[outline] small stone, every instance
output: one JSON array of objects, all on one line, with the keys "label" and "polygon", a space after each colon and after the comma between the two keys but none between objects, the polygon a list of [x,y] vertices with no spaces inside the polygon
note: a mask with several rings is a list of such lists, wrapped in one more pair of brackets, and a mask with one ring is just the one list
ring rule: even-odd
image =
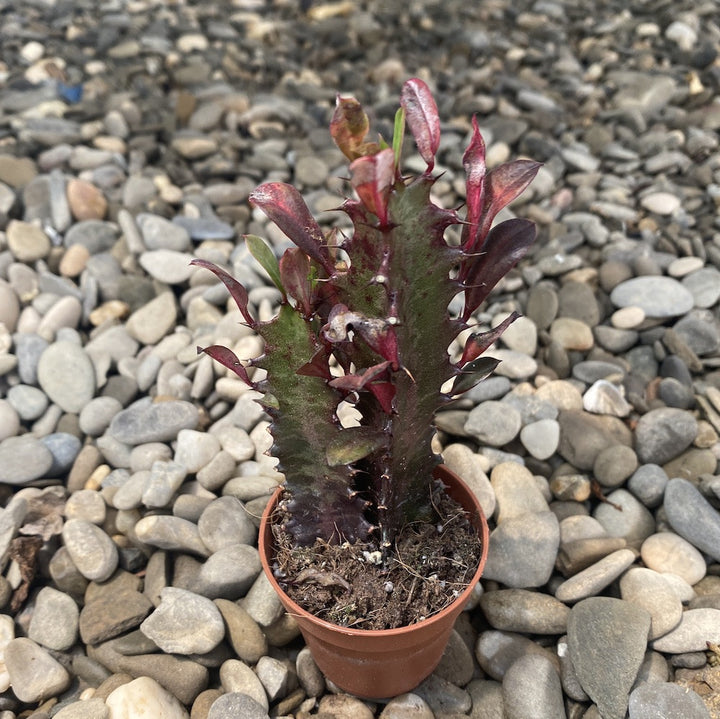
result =
[{"label": "small stone", "polygon": [[527,424],[523,427],[520,433],[520,439],[523,445],[534,458],[541,460],[549,459],[555,452],[559,444],[560,436],[560,426],[555,419],[541,419],[541,420]]},{"label": "small stone", "polygon": [[102,220],[107,212],[108,203],[101,190],[91,183],[80,179],[72,178],[67,184],[67,197],[71,212],[77,220]]},{"label": "small stone", "polygon": [[627,482],[627,487],[646,507],[651,508],[657,507],[662,501],[668,480],[667,475],[659,465],[648,463],[640,466],[633,474]]},{"label": "small stone", "polygon": [[495,629],[532,634],[565,634],[569,610],[567,606],[553,597],[545,594],[519,589],[507,589],[485,592],[480,598],[480,605],[488,621]]},{"label": "small stone", "polygon": [[161,603],[150,616],[145,619],[141,625],[141,631],[158,645],[162,651],[181,655],[196,654],[204,654],[215,648],[223,639],[225,632],[222,616],[216,606],[209,599],[185,590],[173,587],[167,587],[161,591]]},{"label": "small stone", "polygon": [[33,224],[13,219],[8,225],[6,232],[8,247],[16,261],[30,264],[46,257],[50,251],[51,245],[49,238],[41,228]]},{"label": "small stone", "polygon": [[520,657],[532,654],[539,654],[546,657],[559,666],[555,652],[536,643],[523,635],[504,631],[488,630],[481,633],[475,645],[475,656],[481,668],[492,678],[501,681],[507,671]]},{"label": "small stone", "polygon": [[192,403],[181,400],[163,401],[154,402],[149,398],[143,398],[118,414],[113,418],[108,431],[111,436],[122,443],[134,446],[150,442],[163,442],[175,440],[182,429],[195,429],[199,420],[198,410]]},{"label": "small stone", "polygon": [[174,327],[177,317],[177,310],[174,296],[172,292],[164,292],[131,314],[126,323],[126,329],[133,338],[146,345],[152,345],[157,343]]},{"label": "small stone", "polygon": [[208,506],[203,512],[198,522],[200,536],[205,545],[213,552],[233,544],[254,544],[258,532],[240,501],[234,497],[226,496],[213,501]]},{"label": "small stone", "polygon": [[490,480],[497,502],[497,522],[499,526],[509,519],[529,513],[536,513],[548,511],[548,505],[539,488],[531,472],[523,466],[515,462],[504,462],[497,465],[492,471]]},{"label": "small stone", "polygon": [[185,228],[160,216],[141,212],[136,219],[137,223],[142,233],[143,242],[147,250],[158,250],[163,249],[180,252],[188,250],[191,246],[190,236]]},{"label": "small stone", "polygon": [[692,586],[701,580],[707,573],[707,565],[701,554],[694,546],[677,534],[670,532],[661,532],[650,536],[642,543],[641,554],[643,561],[647,567],[658,572],[674,574],[682,578]]},{"label": "small stone", "polygon": [[77,640],[79,612],[77,605],[71,597],[51,587],[43,587],[38,594],[35,601],[35,609],[32,615],[28,631],[28,637],[39,644],[49,649],[60,651],[65,651],[71,648]]},{"label": "small stone", "polygon": [[433,673],[412,691],[425,701],[436,715],[456,713],[465,714],[470,710],[472,703],[470,696],[466,691],[443,679]]},{"label": "small stone", "polygon": [[58,695],[67,689],[71,681],[71,677],[64,667],[58,662],[44,649],[29,638],[21,637],[10,640],[6,646],[4,652],[4,663],[9,675],[13,692],[20,701],[28,703],[37,703]]},{"label": "small stone", "polygon": [[12,436],[0,442],[0,481],[13,485],[24,484],[43,476],[51,469],[53,462],[53,457],[51,452],[40,440],[29,434],[17,436]]},{"label": "small stone", "polygon": [[207,715],[207,719],[235,719],[241,717],[244,719],[269,719],[269,715],[265,706],[246,694],[241,692],[227,692],[218,697],[213,703]]},{"label": "small stone", "polygon": [[222,687],[226,692],[237,692],[245,694],[253,699],[267,710],[269,706],[268,699],[263,686],[255,672],[244,662],[235,659],[231,659],[224,662],[220,668],[219,676]]},{"label": "small stone", "polygon": [[559,343],[560,346],[567,350],[587,351],[592,348],[594,344],[594,340],[591,328],[586,324],[583,321],[569,317],[561,317],[554,320],[550,328],[550,335],[553,340]]},{"label": "small stone", "polygon": [[212,598],[236,598],[245,595],[254,583],[261,571],[261,565],[258,551],[255,547],[248,544],[230,544],[219,549],[212,554],[202,566],[197,581],[197,591],[205,596]]},{"label": "small stone", "polygon": [[110,711],[111,717],[161,717],[165,719],[189,719],[189,714],[179,701],[166,689],[153,679],[147,676],[141,676],[116,688],[106,699],[106,704]]},{"label": "small stone", "polygon": [[435,716],[428,704],[420,697],[413,693],[406,693],[393,698],[387,703],[379,716],[382,719],[434,719]]},{"label": "small stone", "polygon": [[84,643],[94,645],[111,639],[126,632],[137,628],[153,608],[149,599],[135,588],[127,586],[120,586],[116,588],[111,580],[109,590],[107,585],[98,593],[90,599],[90,591],[86,595],[86,600],[80,614],[79,623],[80,637]]},{"label": "small stone", "polygon": [[665,653],[676,654],[706,650],[709,642],[716,644],[720,643],[720,609],[710,608],[700,608],[685,610],[679,624],[675,629],[654,641],[652,645],[656,651]]},{"label": "small stone", "polygon": [[260,627],[244,609],[236,603],[225,599],[216,599],[215,603],[222,615],[226,626],[228,641],[239,658],[248,663],[255,664],[268,650],[268,642]]},{"label": "small stone", "polygon": [[520,430],[522,423],[520,413],[514,408],[502,402],[492,401],[487,401],[481,403],[470,412],[465,424],[465,432],[475,437],[482,443],[498,447],[505,445],[514,439]]},{"label": "small stone", "polygon": [[182,518],[164,515],[147,515],[138,521],[135,527],[135,532],[138,539],[146,544],[162,549],[187,552],[206,558],[210,553],[200,538],[197,525]]},{"label": "small stone", "polygon": [[683,612],[682,603],[671,585],[663,575],[648,568],[638,567],[633,567],[624,574],[620,581],[621,598],[644,608],[651,614],[650,640],[658,638],[675,628],[680,622]]},{"label": "small stone", "polygon": [[607,501],[599,504],[594,511],[593,515],[605,529],[610,537],[624,537],[630,546],[635,546],[639,548],[643,541],[655,531],[655,521],[652,515],[634,496],[624,489],[618,489],[606,496]]},{"label": "small stone", "polygon": [[61,407],[65,412],[78,413],[94,396],[96,385],[95,369],[89,356],[79,345],[67,340],[62,340],[49,345],[41,355],[37,370],[39,384],[52,401]]},{"label": "small stone", "polygon": [[118,565],[119,557],[117,547],[110,537],[99,527],[85,520],[79,519],[71,519],[65,522],[62,532],[63,541],[73,562],[84,577],[91,580],[101,582],[107,580],[114,572]]},{"label": "small stone", "polygon": [[619,444],[601,450],[596,457],[593,467],[593,473],[598,482],[605,487],[617,487],[623,484],[637,468],[638,464],[637,456],[631,447]]},{"label": "small stone", "polygon": [[677,196],[667,192],[654,192],[644,196],[641,200],[641,205],[648,211],[662,216],[671,215],[677,211],[681,205],[681,201]]},{"label": "small stone", "polygon": [[571,610],[568,626],[568,648],[571,661],[583,689],[595,703],[604,719],[624,719],[627,710],[628,696],[644,657],[650,625],[650,615],[643,609],[621,600],[605,597],[593,597],[581,601]]},{"label": "small stone", "polygon": [[268,580],[264,572],[259,572],[250,590],[243,600],[242,605],[251,617],[262,627],[269,627],[283,615],[284,609],[275,590]]},{"label": "small stone", "polygon": [[503,679],[503,695],[506,719],[526,719],[531,716],[540,719],[556,719],[565,715],[565,709],[562,689],[557,669],[548,659],[541,655],[528,655],[518,659],[508,670]]},{"label": "small stone", "polygon": [[573,603],[596,595],[616,579],[635,561],[636,553],[629,549],[620,549],[604,557],[595,563],[570,577],[558,586],[555,592],[555,597],[562,602]]},{"label": "small stone", "polygon": [[188,473],[195,474],[211,461],[221,448],[219,440],[212,434],[189,429],[183,429],[178,432],[174,458],[175,462],[185,467]]},{"label": "small stone", "polygon": [[645,311],[641,307],[633,306],[628,306],[617,310],[611,316],[611,323],[614,328],[625,330],[635,329],[642,324],[646,317]]},{"label": "small stone", "polygon": [[591,385],[583,396],[583,408],[587,411],[596,414],[611,415],[617,417],[625,417],[630,414],[632,407],[625,399],[622,388],[606,380],[598,380]]},{"label": "small stone", "polygon": [[663,504],[669,523],[676,532],[694,546],[714,559],[720,562],[720,513],[702,495],[692,483],[684,479],[675,479],[669,481],[666,490]]},{"label": "small stone", "polygon": [[610,299],[616,307],[638,306],[645,312],[647,317],[658,318],[665,318],[683,315],[690,311],[694,304],[693,296],[682,284],[673,278],[660,276],[643,276],[627,280],[617,285],[611,292]]},{"label": "small stone", "polygon": [[629,696],[629,719],[655,719],[659,717],[666,719],[708,719],[710,715],[701,697],[696,693],[676,684],[670,683],[655,683],[640,684]]}]

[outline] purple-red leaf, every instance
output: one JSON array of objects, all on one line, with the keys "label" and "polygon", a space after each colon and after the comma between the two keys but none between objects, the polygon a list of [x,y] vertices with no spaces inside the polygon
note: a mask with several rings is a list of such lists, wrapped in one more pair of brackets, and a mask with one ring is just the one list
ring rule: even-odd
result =
[{"label": "purple-red leaf", "polygon": [[487,297],[499,280],[512,269],[526,253],[536,236],[535,224],[528,220],[515,218],[501,223],[490,230],[479,255],[466,258],[464,283],[465,289],[465,305],[462,319],[466,321],[477,308]]},{"label": "purple-red leaf", "polygon": [[386,361],[366,369],[362,374],[347,374],[336,378],[328,382],[330,386],[350,392],[362,390],[366,385],[386,371],[391,363]]},{"label": "purple-red leaf", "polygon": [[223,283],[227,288],[248,325],[254,328],[255,322],[248,310],[248,294],[244,286],[228,273],[213,263],[202,259],[194,258],[189,264],[211,270]]},{"label": "purple-red leaf", "polygon": [[486,170],[485,158],[486,150],[485,144],[477,123],[477,118],[472,116],[473,134],[470,142],[463,156],[463,165],[466,175],[466,199],[467,207],[466,224],[463,228],[462,235],[462,245],[466,245],[469,238],[474,237],[478,227],[483,207]]},{"label": "purple-red leaf", "polygon": [[458,365],[463,368],[476,359],[492,345],[503,333],[508,326],[521,315],[517,312],[512,312],[507,318],[494,328],[488,331],[480,333],[473,333],[466,342],[463,353]]},{"label": "purple-red leaf", "polygon": [[287,249],[283,254],[279,263],[279,269],[281,281],[287,293],[296,300],[299,308],[305,317],[309,317],[312,312],[310,277],[310,265],[307,255],[297,247]]},{"label": "purple-red leaf", "polygon": [[386,226],[388,222],[388,202],[390,193],[395,177],[394,154],[392,148],[387,148],[373,155],[360,157],[350,164],[351,183],[364,206],[379,219],[381,226]]},{"label": "purple-red leaf", "polygon": [[338,95],[336,99],[336,107],[330,123],[330,133],[336,145],[350,161],[364,154],[364,141],[369,129],[369,120],[360,103],[353,97],[342,98]]},{"label": "purple-red leaf", "polygon": [[323,267],[331,275],[334,268],[330,257],[322,230],[312,215],[299,192],[291,185],[280,182],[269,182],[261,185],[252,192],[249,197],[250,202],[261,209],[287,236],[299,248]]},{"label": "purple-red leaf", "polygon": [[470,230],[470,243],[464,246],[465,251],[470,253],[483,249],[483,244],[494,219],[499,212],[522,193],[534,179],[542,163],[521,159],[505,163],[490,170],[485,177],[484,186],[483,208],[479,222],[474,232]]},{"label": "purple-red leaf", "polygon": [[395,395],[395,385],[391,382],[374,382],[369,385],[369,389],[376,398],[384,412],[389,415],[393,413],[393,402]]},{"label": "purple-red leaf", "polygon": [[406,120],[415,139],[419,152],[427,164],[429,172],[433,168],[440,141],[440,122],[436,103],[426,83],[418,78],[412,78],[404,83],[401,92],[400,103],[406,114]]},{"label": "purple-red leaf", "polygon": [[313,356],[311,360],[302,366],[297,370],[297,374],[302,376],[319,377],[326,380],[330,380],[332,376],[329,365],[329,352],[325,347],[321,347]]},{"label": "purple-red leaf", "polygon": [[214,345],[204,348],[197,347],[198,354],[205,353],[214,360],[231,370],[250,387],[256,387],[250,379],[245,368],[238,358],[229,348],[219,345]]}]

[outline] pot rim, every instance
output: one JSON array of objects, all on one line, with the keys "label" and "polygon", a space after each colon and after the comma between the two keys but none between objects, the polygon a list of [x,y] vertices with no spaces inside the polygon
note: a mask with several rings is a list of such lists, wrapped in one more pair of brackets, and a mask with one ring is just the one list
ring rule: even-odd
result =
[{"label": "pot rim", "polygon": [[486,562],[489,543],[489,529],[486,517],[478,500],[464,481],[456,474],[444,465],[439,465],[445,472],[450,472],[473,499],[477,513],[482,545],[482,552],[479,564],[471,580],[461,594],[445,607],[424,620],[397,628],[377,630],[356,629],[339,625],[320,618],[300,606],[286,594],[273,574],[268,558],[272,553],[272,547],[266,547],[266,534],[271,537],[270,518],[280,496],[285,489],[283,485],[277,487],[262,514],[258,542],[262,566],[270,583],[281,598],[288,614],[302,617],[327,630],[353,637],[372,637],[376,636],[391,637],[403,636],[416,630],[421,626],[425,627],[441,621],[460,604],[464,606],[482,575]]}]

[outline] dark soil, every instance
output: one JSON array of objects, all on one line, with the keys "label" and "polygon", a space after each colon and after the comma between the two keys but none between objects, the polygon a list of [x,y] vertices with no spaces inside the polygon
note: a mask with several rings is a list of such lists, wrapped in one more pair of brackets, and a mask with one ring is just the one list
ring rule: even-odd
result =
[{"label": "dark soil", "polygon": [[285,592],[299,605],[316,616],[339,625],[368,630],[390,629],[408,625],[424,620],[449,605],[469,584],[478,566],[482,553],[482,542],[459,504],[439,490],[432,497],[436,515],[434,521],[408,525],[399,534],[394,547],[384,562],[378,543],[370,541],[353,543],[331,544],[318,539],[312,547],[297,547],[277,522],[273,527],[276,549],[276,576]]}]

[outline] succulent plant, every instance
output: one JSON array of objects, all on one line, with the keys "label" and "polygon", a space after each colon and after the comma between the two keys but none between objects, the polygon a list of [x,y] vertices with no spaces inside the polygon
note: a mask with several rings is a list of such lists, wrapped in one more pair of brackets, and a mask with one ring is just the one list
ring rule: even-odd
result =
[{"label": "succulent plant", "polygon": [[[252,381],[244,364],[230,349],[217,345],[201,349],[263,394],[261,403],[271,417],[272,451],[286,477],[285,529],[299,546],[311,544],[318,538],[333,541],[364,539],[373,531],[387,548],[404,523],[431,518],[432,470],[439,460],[432,448],[434,413],[492,372],[497,361],[480,356],[517,316],[512,315],[490,332],[469,332],[460,359],[452,362],[448,348],[471,324],[473,314],[498,282],[523,256],[535,239],[535,226],[526,219],[510,219],[492,226],[496,215],[530,184],[540,164],[523,158],[486,170],[484,141],[473,117],[471,139],[463,157],[466,180],[466,212],[438,207],[431,199],[435,158],[440,142],[440,124],[436,104],[425,82],[412,78],[403,85],[392,143],[366,141],[370,121],[355,98],[338,98],[329,129],[336,144],[349,160],[350,184],[356,195],[341,206],[354,225],[351,233],[323,232],[296,189],[282,182],[267,182],[251,193],[250,200],[295,244],[278,259],[261,238],[246,236],[247,247],[281,293],[279,312],[269,321],[259,321],[250,313],[247,290],[223,269],[201,259],[192,262],[213,271],[227,287],[247,324],[264,339],[264,354],[250,363],[265,371],[263,380]],[[417,177],[404,177],[399,166],[406,122],[427,169]],[[342,402],[353,405],[361,417],[355,426],[342,426],[337,414]],[[445,230],[461,224],[460,241],[455,247],[445,240]],[[460,316],[450,316],[448,307],[457,294],[464,293]]]}]

